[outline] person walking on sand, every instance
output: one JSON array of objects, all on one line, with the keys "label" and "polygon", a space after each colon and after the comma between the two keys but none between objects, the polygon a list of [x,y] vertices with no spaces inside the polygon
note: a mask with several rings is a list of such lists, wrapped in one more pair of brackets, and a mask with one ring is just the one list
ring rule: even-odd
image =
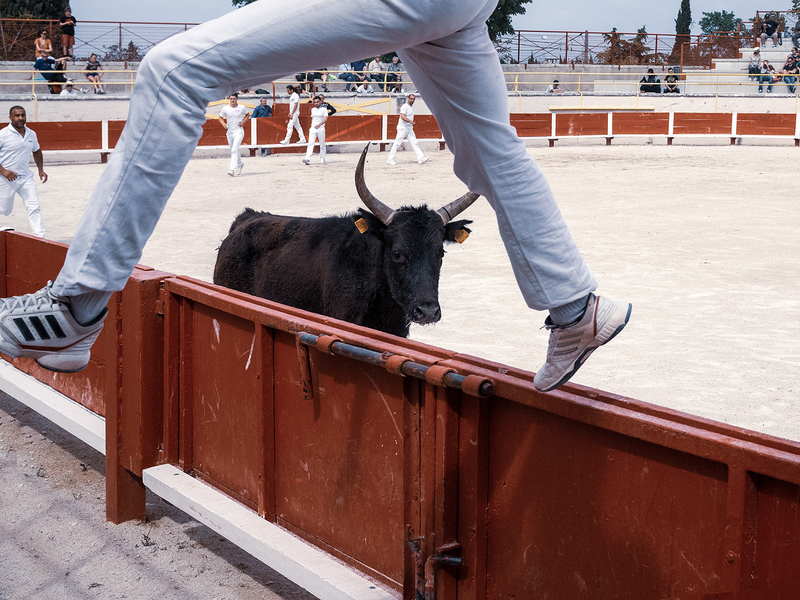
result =
[{"label": "person walking on sand", "polygon": [[395,157],[396,153],[403,141],[407,139],[410,143],[415,153],[418,163],[422,164],[428,161],[419,147],[413,128],[414,126],[414,112],[413,107],[416,97],[414,94],[409,94],[408,98],[401,108],[396,130],[397,134],[386,163],[390,165],[396,165]]},{"label": "person walking on sand", "polygon": [[26,127],[26,110],[20,106],[12,106],[9,113],[10,124],[0,131],[0,203],[0,212],[5,216],[11,214],[15,197],[18,193],[27,209],[29,221],[34,234],[43,239],[45,232],[42,221],[37,189],[33,174],[29,166],[30,156],[33,156],[42,183],[46,183],[48,177],[43,168],[43,157],[36,133]]},{"label": "person walking on sand", "polygon": [[[147,53],[138,70],[126,124],[108,164],[93,191],[57,278],[37,292],[0,300],[0,352],[11,357],[30,357],[46,370],[77,371],[89,364],[92,346],[102,330],[112,292],[123,289],[201,137],[207,104],[235,91],[318,65],[320,48],[324,48],[328,65],[352,62],[360,56],[376,56],[396,49],[410,78],[423,95],[453,156],[454,173],[472,193],[483,195],[492,207],[521,293],[530,308],[549,312],[544,325],[550,332],[547,356],[532,383],[541,392],[553,391],[571,378],[593,352],[619,335],[630,319],[632,305],[594,294],[598,284],[570,234],[548,182],[509,121],[507,84],[486,24],[496,7],[498,0],[403,0],[337,0],[279,4],[274,0],[259,0],[165,40]],[[58,320],[63,336],[44,338],[27,322]]]},{"label": "person walking on sand", "polygon": [[241,157],[240,146],[244,136],[243,124],[249,120],[250,116],[248,109],[244,106],[238,103],[238,93],[233,93],[228,97],[229,105],[225,106],[220,112],[218,120],[227,131],[227,137],[231,155],[231,160],[228,175],[232,177],[240,175],[243,169],[244,164]]},{"label": "person walking on sand", "polygon": [[286,88],[289,95],[289,115],[287,125],[286,138],[279,143],[285,145],[290,142],[293,131],[294,129],[298,132],[300,139],[298,143],[306,143],[306,138],[302,129],[299,123],[299,114],[300,110],[299,105],[299,95],[296,89],[291,85],[287,85]]},{"label": "person walking on sand", "polygon": [[325,140],[325,124],[328,118],[328,110],[322,106],[324,100],[319,96],[315,96],[313,100],[314,105],[311,111],[312,123],[309,130],[308,145],[305,157],[302,162],[308,166],[313,152],[315,141],[319,138],[320,150],[320,155],[319,164],[325,164],[326,151]]}]

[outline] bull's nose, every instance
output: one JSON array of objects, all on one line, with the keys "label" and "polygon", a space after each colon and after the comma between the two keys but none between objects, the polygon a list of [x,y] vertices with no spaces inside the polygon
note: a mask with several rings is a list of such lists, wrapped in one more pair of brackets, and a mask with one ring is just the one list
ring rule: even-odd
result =
[{"label": "bull's nose", "polygon": [[441,317],[441,311],[438,302],[431,301],[429,302],[420,302],[414,307],[413,314],[413,321],[420,324],[428,324],[438,322]]}]

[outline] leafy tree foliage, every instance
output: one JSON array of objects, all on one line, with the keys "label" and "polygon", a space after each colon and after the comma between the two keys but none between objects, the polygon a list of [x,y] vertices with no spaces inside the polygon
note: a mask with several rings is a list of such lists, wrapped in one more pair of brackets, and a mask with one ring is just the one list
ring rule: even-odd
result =
[{"label": "leafy tree foliage", "polygon": [[703,18],[700,19],[699,24],[703,33],[708,34],[719,32],[735,32],[742,19],[735,17],[734,13],[723,10],[724,11],[707,12],[703,12]]},{"label": "leafy tree foliage", "polygon": [[689,35],[691,31],[692,20],[691,13],[690,0],[681,0],[681,4],[675,21],[676,27],[676,33],[679,35]]},{"label": "leafy tree foliage", "polygon": [[121,62],[125,61],[132,62],[140,61],[144,58],[140,53],[138,47],[130,40],[127,46],[122,46],[118,44],[111,45],[108,49],[102,60],[108,62],[112,61]]},{"label": "leafy tree foliage", "polygon": [[[526,9],[524,5],[533,0],[499,0],[497,7],[490,17],[487,22],[490,37],[493,41],[497,41],[500,36],[508,34],[513,34],[514,30],[511,24],[512,16],[520,14],[524,14]],[[256,0],[232,0],[232,5],[236,7],[244,6]]]},{"label": "leafy tree foliage", "polygon": [[4,18],[35,19],[59,19],[62,15],[65,9],[69,4],[68,0],[0,0],[0,14]]}]

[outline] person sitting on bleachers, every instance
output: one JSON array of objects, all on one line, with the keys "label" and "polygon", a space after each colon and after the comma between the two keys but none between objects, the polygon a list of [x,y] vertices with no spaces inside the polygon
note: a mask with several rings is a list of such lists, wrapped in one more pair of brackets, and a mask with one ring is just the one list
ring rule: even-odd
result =
[{"label": "person sitting on bleachers", "polygon": [[679,79],[677,75],[674,74],[674,70],[671,66],[668,70],[668,74],[665,78],[664,93],[680,93],[680,90],[677,84]]},{"label": "person sitting on bleachers", "polygon": [[762,64],[762,58],[760,52],[760,47],[756,46],[753,53],[749,58],[748,71],[751,80],[755,80],[760,73]]},{"label": "person sitting on bleachers", "polygon": [[773,82],[780,79],[777,75],[774,67],[770,64],[768,60],[764,59],[762,62],[761,73],[759,80],[759,86],[758,91],[760,94],[763,90],[763,83],[768,82],[767,94],[772,92],[772,86]]},{"label": "person sitting on bleachers", "polygon": [[661,91],[660,79],[655,75],[653,69],[649,68],[647,71],[647,75],[640,80],[641,85],[640,86],[640,92],[645,93],[660,93]]},{"label": "person sitting on bleachers", "polygon": [[61,90],[61,85],[56,85],[67,81],[66,76],[63,74],[66,69],[66,62],[70,58],[65,56],[55,60],[51,55],[44,58],[39,56],[34,64],[34,69],[38,71],[43,78],[48,82],[48,87],[51,94],[60,94]]},{"label": "person sitting on bleachers", "polygon": [[788,56],[780,72],[783,80],[787,85],[789,92],[793,94],[795,91],[795,84],[799,72],[800,60],[800,52],[797,48],[793,48],[791,52]]}]

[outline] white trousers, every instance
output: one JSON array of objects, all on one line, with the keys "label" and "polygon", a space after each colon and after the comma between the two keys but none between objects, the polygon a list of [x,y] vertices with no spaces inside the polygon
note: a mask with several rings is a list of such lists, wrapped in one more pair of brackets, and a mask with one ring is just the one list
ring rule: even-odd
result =
[{"label": "white trousers", "polygon": [[509,123],[508,100],[504,76],[485,24],[497,0],[309,0],[299,3],[276,0],[260,0],[170,39],[148,52],[139,69],[125,129],[91,197],[52,291],[62,296],[106,297],[124,286],[201,136],[207,104],[240,89],[318,67],[320,55],[333,65],[397,50],[409,75],[435,117],[454,156],[454,172],[470,190],[485,196],[496,212],[499,228],[522,294],[531,308],[542,309],[560,306],[585,296],[597,286],[571,237],[544,176]]},{"label": "white trousers", "polygon": [[326,155],[325,136],[325,126],[323,125],[318,128],[310,127],[309,132],[308,143],[305,160],[310,160],[313,152],[315,142],[318,138],[320,146],[319,159],[320,157],[320,163],[324,163]]},{"label": "white trousers", "polygon": [[239,166],[244,164],[241,157],[240,146],[244,136],[244,131],[242,127],[238,127],[231,130],[230,128],[227,132],[227,138],[231,152],[230,171],[234,171]]},{"label": "white trousers", "polygon": [[296,130],[299,136],[299,142],[301,143],[305,141],[305,136],[302,128],[299,123],[299,110],[294,112],[294,116],[288,121],[287,128],[286,137],[284,141],[289,142],[292,136],[293,130]]},{"label": "white trousers", "polygon": [[34,235],[44,238],[45,232],[42,221],[37,189],[35,181],[33,176],[25,177],[20,175],[12,183],[0,175],[0,213],[5,216],[11,215],[16,194],[19,194],[27,210],[28,218]]},{"label": "white trousers", "polygon": [[403,141],[403,140],[407,139],[410,143],[418,161],[423,158],[423,153],[420,148],[412,126],[401,126],[397,131],[397,136],[391,148],[388,160],[390,161],[394,159],[397,152]]}]

